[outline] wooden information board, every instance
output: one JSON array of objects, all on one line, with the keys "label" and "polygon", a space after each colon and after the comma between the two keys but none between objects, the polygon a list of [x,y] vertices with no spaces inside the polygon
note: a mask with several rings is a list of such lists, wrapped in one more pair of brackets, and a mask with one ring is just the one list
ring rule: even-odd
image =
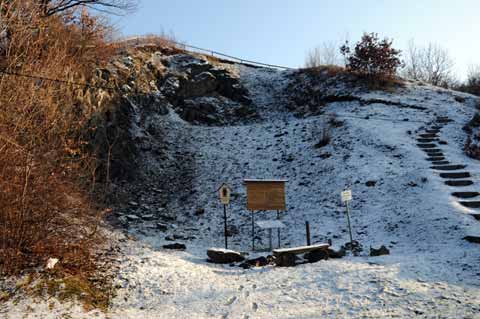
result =
[{"label": "wooden information board", "polygon": [[271,210],[286,211],[285,188],[285,184],[288,180],[264,180],[246,179],[245,182],[247,190],[247,209],[251,211]]}]

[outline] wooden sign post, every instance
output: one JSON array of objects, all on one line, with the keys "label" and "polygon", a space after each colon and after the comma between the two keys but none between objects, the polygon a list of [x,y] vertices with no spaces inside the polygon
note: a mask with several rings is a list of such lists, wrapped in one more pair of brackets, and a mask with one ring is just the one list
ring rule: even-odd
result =
[{"label": "wooden sign post", "polygon": [[[285,186],[286,180],[273,180],[245,179],[244,181],[246,185],[247,193],[247,209],[251,211],[252,225],[252,250],[255,251],[255,224],[254,215],[255,211],[276,210],[277,212],[277,219],[280,219],[280,211],[286,211]],[[277,231],[279,247],[280,245],[280,227]]]},{"label": "wooden sign post", "polygon": [[351,225],[350,219],[349,204],[349,203],[352,199],[352,191],[350,190],[346,190],[341,192],[341,198],[342,202],[346,204],[346,209],[347,217],[349,232],[351,247],[352,249],[353,247],[353,241]]},{"label": "wooden sign post", "polygon": [[227,217],[226,208],[230,201],[230,193],[231,193],[230,189],[227,184],[223,184],[220,188],[219,190],[220,200],[224,207],[224,231],[225,245],[225,249],[228,249],[228,243],[227,224]]}]

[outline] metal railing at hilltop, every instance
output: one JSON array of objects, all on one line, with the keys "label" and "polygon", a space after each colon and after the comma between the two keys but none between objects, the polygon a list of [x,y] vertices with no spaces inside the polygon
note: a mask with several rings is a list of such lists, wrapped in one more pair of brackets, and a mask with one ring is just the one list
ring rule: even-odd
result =
[{"label": "metal railing at hilltop", "polygon": [[272,64],[264,63],[237,57],[227,54],[213,50],[199,47],[169,39],[163,39],[162,37],[148,36],[135,36],[118,40],[117,43],[124,43],[124,44],[137,46],[144,45],[152,45],[161,43],[165,45],[169,45],[184,49],[184,50],[202,54],[211,56],[217,58],[223,62],[232,63],[237,63],[249,66],[256,67],[263,67],[284,70],[291,70],[295,68]]}]

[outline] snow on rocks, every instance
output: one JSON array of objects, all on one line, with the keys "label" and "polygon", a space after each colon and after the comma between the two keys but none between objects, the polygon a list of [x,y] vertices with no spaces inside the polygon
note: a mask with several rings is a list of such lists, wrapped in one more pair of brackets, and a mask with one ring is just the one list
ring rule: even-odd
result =
[{"label": "snow on rocks", "polygon": [[235,251],[226,249],[214,248],[209,248],[207,251],[207,255],[209,259],[209,261],[214,263],[221,264],[228,264],[232,263],[241,262],[246,259],[241,254]]}]

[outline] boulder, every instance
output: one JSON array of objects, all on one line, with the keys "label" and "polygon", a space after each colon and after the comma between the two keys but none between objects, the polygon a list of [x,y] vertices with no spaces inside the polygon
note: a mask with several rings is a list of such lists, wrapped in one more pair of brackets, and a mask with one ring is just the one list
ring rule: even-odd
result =
[{"label": "boulder", "polygon": [[364,184],[368,187],[374,187],[376,185],[377,181],[371,180],[369,181],[368,181]]},{"label": "boulder", "polygon": [[183,104],[182,111],[181,115],[184,120],[190,122],[202,123],[207,124],[213,124],[221,122],[217,110],[219,107],[220,101],[215,98],[209,97],[200,97],[200,98],[185,100]]},{"label": "boulder", "polygon": [[207,250],[207,255],[210,262],[220,264],[227,264],[244,261],[245,259],[240,253],[232,250],[215,248],[211,248]]},{"label": "boulder", "polygon": [[353,243],[348,242],[344,245],[341,248],[341,250],[347,251],[348,250],[352,251],[353,255],[357,256],[357,255],[363,251],[363,247],[362,246],[359,242],[354,240]]},{"label": "boulder", "polygon": [[178,97],[182,99],[186,99],[198,97],[212,94],[216,89],[218,85],[216,78],[212,74],[208,72],[204,72],[192,78],[184,75],[184,76],[179,77],[180,84],[180,88],[177,92]]},{"label": "boulder", "polygon": [[296,256],[293,254],[282,254],[278,256],[275,261],[276,265],[280,267],[292,267],[296,265],[297,256]]},{"label": "boulder", "polygon": [[390,253],[389,249],[382,245],[379,249],[375,249],[371,247],[370,248],[370,256],[376,256],[389,255]]},{"label": "boulder", "polygon": [[346,253],[347,252],[343,249],[338,250],[340,251],[336,251],[330,248],[328,248],[327,251],[329,258],[335,258],[333,259],[341,258],[345,257]]},{"label": "boulder", "polygon": [[176,55],[169,56],[163,59],[162,61],[164,65],[178,72],[185,73],[189,73],[192,77],[203,72],[210,70],[212,67],[207,60],[201,58],[195,57],[189,54],[174,54]]},{"label": "boulder", "polygon": [[234,76],[228,71],[224,69],[214,68],[209,71],[216,77],[218,84],[218,92],[222,95],[232,100],[248,105],[252,104],[252,100],[248,97],[249,93],[247,89],[241,85],[238,78]]},{"label": "boulder", "polygon": [[185,250],[186,248],[187,247],[183,244],[179,243],[175,243],[171,244],[163,245],[164,250],[165,249],[178,250]]},{"label": "boulder", "polygon": [[308,262],[313,263],[317,262],[321,260],[325,260],[329,258],[329,254],[328,251],[321,249],[323,250],[317,250],[309,252],[304,254],[304,260],[305,258]]}]

